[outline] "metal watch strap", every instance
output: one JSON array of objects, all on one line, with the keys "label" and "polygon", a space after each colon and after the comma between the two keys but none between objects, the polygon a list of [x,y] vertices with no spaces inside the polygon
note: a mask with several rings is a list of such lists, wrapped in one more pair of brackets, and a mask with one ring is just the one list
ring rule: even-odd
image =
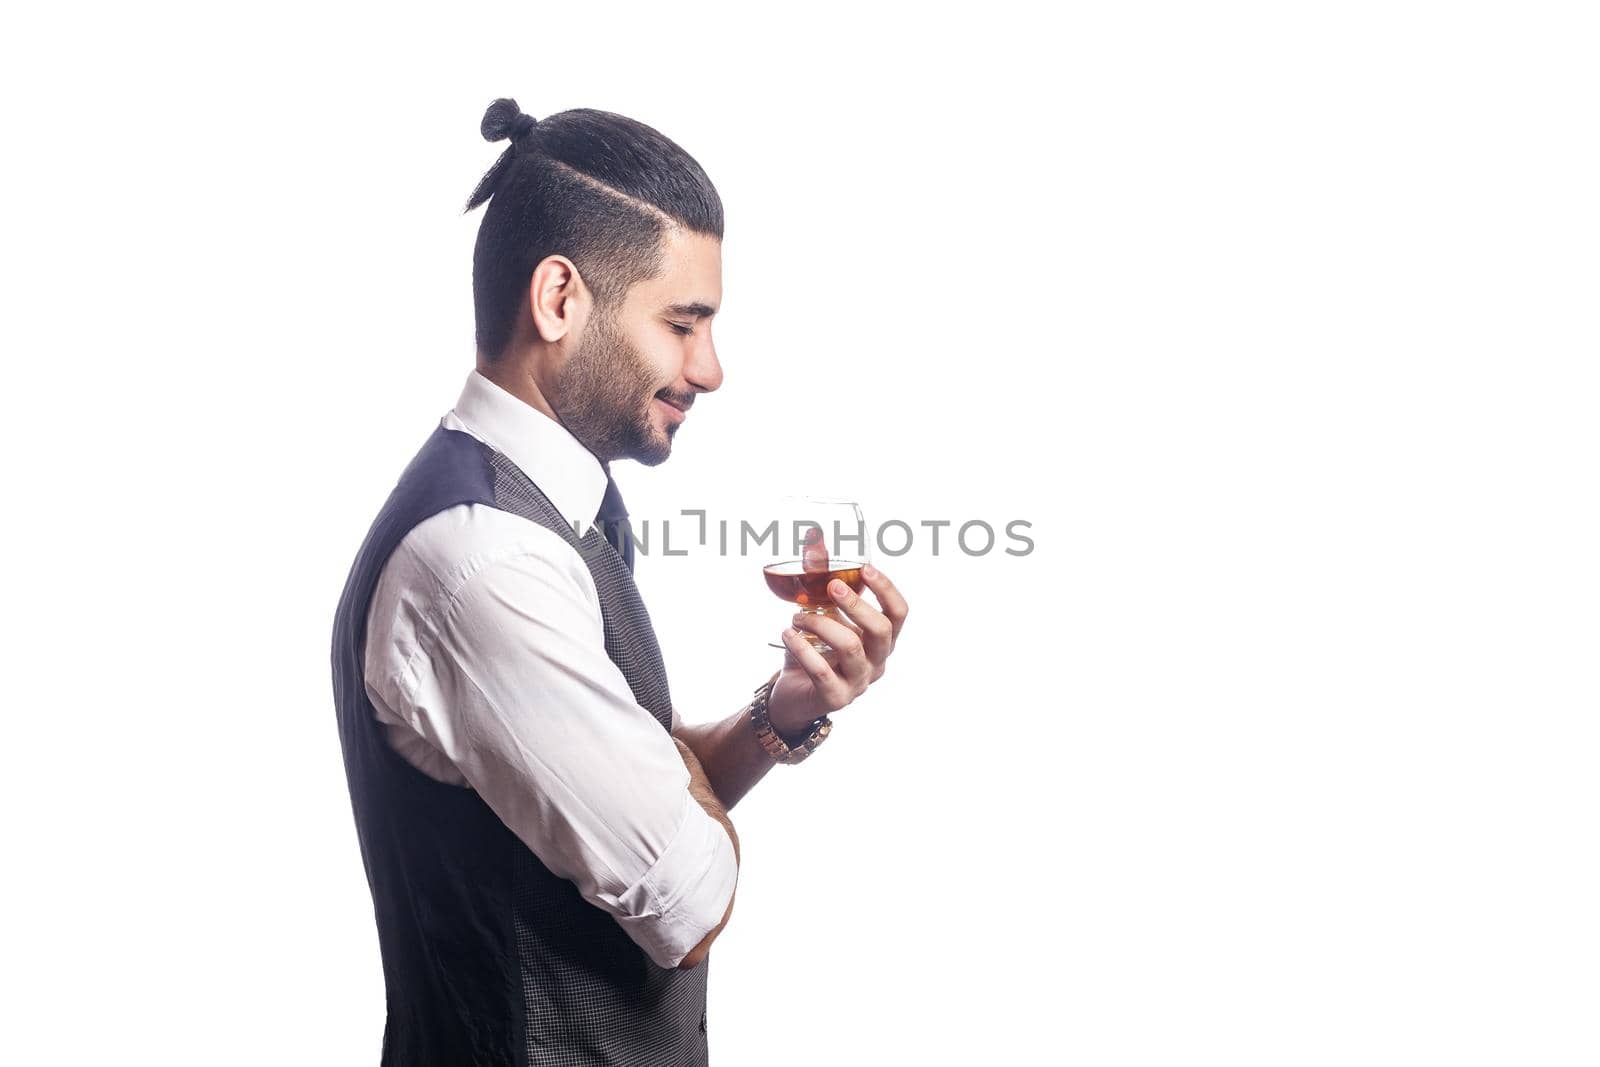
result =
[{"label": "metal watch strap", "polygon": [[766,752],[776,763],[795,764],[803,761],[825,740],[831,731],[832,723],[826,715],[813,721],[808,736],[794,747],[787,744],[771,725],[768,716],[768,702],[778,677],[777,672],[755,691],[754,697],[749,706],[749,715],[759,741]]}]

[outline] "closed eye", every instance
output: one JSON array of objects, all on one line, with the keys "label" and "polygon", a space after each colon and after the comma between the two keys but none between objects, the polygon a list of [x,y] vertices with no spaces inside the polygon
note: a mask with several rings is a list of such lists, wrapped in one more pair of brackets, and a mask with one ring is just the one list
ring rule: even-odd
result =
[{"label": "closed eye", "polygon": [[677,323],[669,322],[668,326],[680,335],[690,335],[695,331],[692,325],[685,325]]}]

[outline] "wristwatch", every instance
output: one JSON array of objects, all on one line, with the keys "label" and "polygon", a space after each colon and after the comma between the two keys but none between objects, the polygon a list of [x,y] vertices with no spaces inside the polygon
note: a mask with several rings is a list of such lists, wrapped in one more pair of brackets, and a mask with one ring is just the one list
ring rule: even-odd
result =
[{"label": "wristwatch", "polygon": [[749,705],[749,715],[759,741],[766,752],[776,763],[795,764],[803,761],[827,738],[832,728],[831,720],[825,715],[811,722],[809,734],[798,744],[791,746],[783,740],[772,726],[768,717],[768,703],[779,674],[775,674],[755,690],[753,699]]}]

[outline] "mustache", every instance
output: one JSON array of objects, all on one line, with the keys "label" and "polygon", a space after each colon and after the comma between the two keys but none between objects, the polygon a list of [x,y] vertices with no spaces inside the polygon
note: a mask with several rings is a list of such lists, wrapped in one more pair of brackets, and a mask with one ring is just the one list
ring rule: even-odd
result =
[{"label": "mustache", "polygon": [[665,388],[658,391],[655,396],[687,412],[694,402],[696,394],[692,392],[679,394]]}]

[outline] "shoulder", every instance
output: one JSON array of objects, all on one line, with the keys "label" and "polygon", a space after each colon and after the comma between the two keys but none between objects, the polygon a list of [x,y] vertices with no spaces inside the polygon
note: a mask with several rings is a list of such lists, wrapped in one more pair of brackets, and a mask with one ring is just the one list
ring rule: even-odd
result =
[{"label": "shoulder", "polygon": [[581,555],[561,535],[536,522],[488,504],[468,503],[448,507],[417,524],[403,537],[394,554],[446,587],[460,584],[475,571],[510,558],[533,555],[561,566],[583,566]]},{"label": "shoulder", "polygon": [[561,535],[533,521],[484,503],[455,504],[426,518],[406,533],[384,566],[369,606],[367,652],[369,667],[375,658],[405,654],[421,639],[421,631],[434,628],[468,586],[479,580],[526,584],[526,577],[538,576],[540,589],[558,589],[598,615],[599,605],[593,581],[580,554]]}]

